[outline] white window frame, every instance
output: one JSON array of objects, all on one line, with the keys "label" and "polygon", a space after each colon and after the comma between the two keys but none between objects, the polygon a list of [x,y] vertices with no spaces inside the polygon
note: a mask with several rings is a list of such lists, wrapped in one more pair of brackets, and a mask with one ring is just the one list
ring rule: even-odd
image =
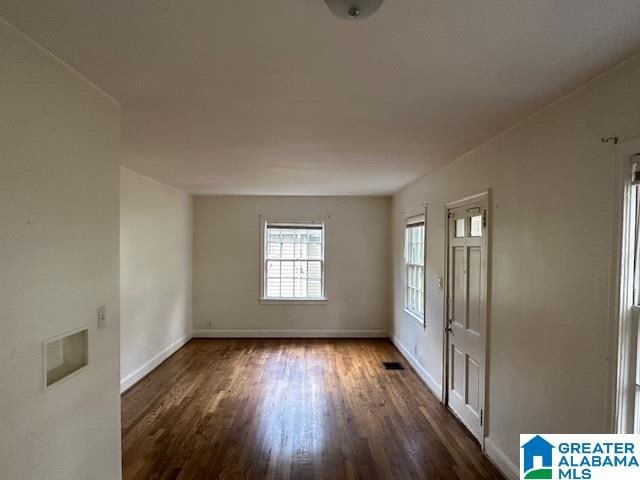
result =
[{"label": "white window frame", "polygon": [[[404,310],[407,314],[418,322],[421,326],[425,326],[425,294],[426,250],[426,234],[427,230],[426,223],[426,214],[419,214],[406,219],[404,227],[404,245],[403,260],[404,270],[403,274],[404,280]],[[409,271],[411,266],[422,267],[422,304],[423,312],[417,311],[409,307]],[[418,264],[413,264],[409,262],[408,253],[408,245],[409,241],[408,234],[409,228],[413,225],[417,225],[422,224],[424,228],[424,232],[422,240],[423,244],[423,254],[422,265]]]},{"label": "white window frame", "polygon": [[[302,221],[298,220],[288,221],[280,220],[276,221],[272,220],[266,220],[261,218],[261,260],[260,291],[259,302],[263,304],[327,304],[326,287],[326,225],[324,221]],[[267,253],[267,230],[269,226],[282,226],[280,227],[294,226],[299,228],[305,226],[317,228],[321,226],[322,238],[321,259],[319,260],[321,265],[321,297],[267,297],[266,293],[267,275],[267,262],[269,259]]]},{"label": "white window frame", "polygon": [[617,281],[617,287],[614,291],[613,311],[615,338],[611,350],[615,351],[617,356],[616,371],[612,373],[616,380],[613,395],[613,415],[611,415],[612,431],[619,433],[631,433],[640,431],[640,419],[637,415],[640,410],[640,379],[637,375],[638,354],[637,345],[640,310],[638,291],[640,287],[639,269],[633,265],[634,259],[639,257],[636,229],[639,187],[632,185],[631,180],[634,162],[638,161],[640,154],[640,137],[636,137],[617,145],[619,164],[618,191],[620,202],[616,205],[617,229],[614,247],[618,261],[614,264],[614,277]]}]

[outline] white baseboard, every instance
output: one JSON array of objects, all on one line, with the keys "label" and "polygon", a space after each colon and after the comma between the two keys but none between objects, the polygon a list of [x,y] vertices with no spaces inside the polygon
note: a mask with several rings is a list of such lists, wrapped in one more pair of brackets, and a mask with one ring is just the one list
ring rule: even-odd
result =
[{"label": "white baseboard", "polygon": [[193,332],[193,338],[387,338],[389,333],[385,330],[304,330],[300,329],[284,330],[274,330],[270,329],[260,330],[236,329],[230,330],[208,329],[200,329]]},{"label": "white baseboard", "polygon": [[487,436],[485,439],[485,454],[496,466],[503,474],[507,478],[510,480],[517,480],[520,478],[519,469],[495,443]]},{"label": "white baseboard", "polygon": [[398,338],[391,334],[390,338],[392,342],[405,358],[413,368],[421,379],[433,394],[442,402],[442,385],[431,376],[411,353],[402,343]]},{"label": "white baseboard", "polygon": [[[438,399],[442,401],[442,385],[435,380],[420,364],[415,357],[402,343],[396,336],[390,334],[390,339],[396,347],[402,354],[413,368],[421,379],[429,389]],[[485,440],[485,454],[509,480],[517,480],[520,478],[519,473],[519,469],[508,457],[488,436]]]},{"label": "white baseboard", "polygon": [[137,369],[120,380],[120,392],[123,393],[134,385],[164,361],[188,342],[192,337],[191,335],[187,335],[177,340],[156,355],[150,359]]},{"label": "white baseboard", "polygon": [[[177,340],[120,381],[120,389],[121,393],[125,392],[188,342],[192,338],[384,338],[388,337],[410,364],[427,387],[438,399],[442,400],[442,387],[421,365],[405,346],[394,336],[383,330],[215,330],[195,330],[192,335],[187,335]],[[519,480],[519,469],[488,436],[485,440],[485,454],[509,480]]]}]

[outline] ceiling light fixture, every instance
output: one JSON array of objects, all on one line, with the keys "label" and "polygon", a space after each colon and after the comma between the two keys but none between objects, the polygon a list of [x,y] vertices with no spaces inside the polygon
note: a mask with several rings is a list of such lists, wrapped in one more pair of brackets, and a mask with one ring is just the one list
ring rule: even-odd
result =
[{"label": "ceiling light fixture", "polygon": [[362,19],[366,18],[374,14],[379,8],[383,0],[325,0],[325,2],[332,13],[340,18],[351,20]]}]

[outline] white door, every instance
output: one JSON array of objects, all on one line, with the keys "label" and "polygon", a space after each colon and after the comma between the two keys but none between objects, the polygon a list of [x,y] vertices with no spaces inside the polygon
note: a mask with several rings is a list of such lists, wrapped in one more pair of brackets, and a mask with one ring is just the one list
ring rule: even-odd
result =
[{"label": "white door", "polygon": [[448,389],[447,394],[448,406],[477,439],[483,440],[482,430],[484,405],[486,300],[487,292],[487,241],[486,228],[487,200],[484,198],[450,208],[448,212],[448,257],[447,348]]}]

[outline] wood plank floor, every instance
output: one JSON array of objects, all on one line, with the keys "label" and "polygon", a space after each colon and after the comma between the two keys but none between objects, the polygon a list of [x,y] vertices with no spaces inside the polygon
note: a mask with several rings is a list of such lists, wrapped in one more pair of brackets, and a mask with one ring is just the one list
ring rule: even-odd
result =
[{"label": "wood plank floor", "polygon": [[[190,342],[122,397],[123,472],[125,480],[160,479],[190,480],[229,479],[364,479],[445,479],[474,480],[504,478],[481,453],[479,447],[468,433],[425,387],[389,340],[331,340],[287,339],[197,340]],[[401,361],[407,370],[391,371],[382,369],[382,361]]]}]

